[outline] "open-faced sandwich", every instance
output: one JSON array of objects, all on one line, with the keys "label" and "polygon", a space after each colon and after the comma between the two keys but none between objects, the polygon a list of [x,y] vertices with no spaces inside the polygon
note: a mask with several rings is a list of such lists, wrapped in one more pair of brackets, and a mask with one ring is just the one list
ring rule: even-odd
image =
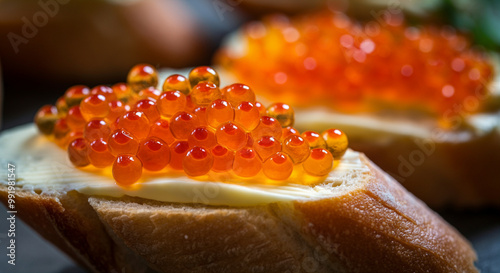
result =
[{"label": "open-faced sandwich", "polygon": [[477,272],[474,263],[476,256],[469,243],[452,227],[362,154],[348,149],[348,137],[339,129],[329,129],[319,134],[302,135],[293,128],[294,112],[289,104],[275,103],[265,108],[257,101],[251,88],[244,84],[232,84],[220,89],[218,74],[210,67],[195,67],[188,76],[172,75],[166,78],[161,91],[156,88],[158,81],[156,70],[148,65],[138,65],[131,70],[127,83],[89,88],[82,86],[71,86],[55,105],[42,107],[35,118],[35,123],[5,131],[0,136],[0,162],[14,174],[0,180],[0,198],[28,224],[78,262],[93,272]]},{"label": "open-faced sandwich", "polygon": [[349,135],[351,147],[364,153],[418,197],[431,206],[440,207],[447,205],[462,206],[500,205],[500,173],[496,166],[500,160],[500,89],[495,83],[494,56],[470,46],[469,41],[450,27],[422,26],[408,26],[401,13],[364,23],[354,21],[341,13],[326,11],[292,18],[279,15],[271,16],[245,26],[238,32],[230,36],[214,61],[223,68],[224,72],[252,86],[257,95],[272,101],[276,100],[295,105],[297,114],[296,128],[302,130],[314,130],[318,132],[330,127],[340,128]]}]

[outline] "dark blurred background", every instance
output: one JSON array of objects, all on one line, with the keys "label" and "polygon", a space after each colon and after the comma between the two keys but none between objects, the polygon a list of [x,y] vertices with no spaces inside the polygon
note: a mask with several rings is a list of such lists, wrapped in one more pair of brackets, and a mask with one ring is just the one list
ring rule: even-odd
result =
[{"label": "dark blurred background", "polygon": [[[71,85],[80,84],[91,86],[125,81],[128,70],[137,63],[149,63],[159,67],[178,68],[210,64],[214,53],[225,36],[250,20],[257,19],[266,14],[278,12],[293,14],[324,8],[343,11],[360,20],[371,19],[379,12],[396,3],[403,8],[410,23],[417,24],[424,22],[452,25],[467,33],[477,45],[497,52],[500,47],[500,1],[490,0],[475,1],[471,0],[314,0],[310,1],[288,0],[267,1],[263,0],[108,0],[0,0],[0,92],[3,85],[3,97],[0,96],[0,128],[4,130],[31,121],[38,108],[45,104],[52,103]],[[472,242],[479,255],[478,267],[484,272],[500,272],[500,218],[497,210],[487,211],[441,211],[440,213]],[[84,272],[78,266],[23,225],[19,225],[19,266],[10,267],[0,259],[0,272]],[[5,257],[4,234],[0,233],[0,257]],[[0,230],[6,230],[6,221],[0,221]]]}]

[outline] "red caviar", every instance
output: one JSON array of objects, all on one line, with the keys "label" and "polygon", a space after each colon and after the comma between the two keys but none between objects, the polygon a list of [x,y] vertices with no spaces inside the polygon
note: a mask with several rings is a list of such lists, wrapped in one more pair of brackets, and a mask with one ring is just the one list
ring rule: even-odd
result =
[{"label": "red caviar", "polygon": [[158,138],[154,137],[150,137],[141,143],[137,152],[137,156],[141,161],[143,165],[144,169],[151,171],[158,171],[166,167],[170,161],[170,150],[168,145],[162,140]]},{"label": "red caviar", "polygon": [[310,156],[304,161],[303,166],[304,170],[308,173],[315,176],[323,176],[328,174],[332,170],[333,164],[334,159],[331,153],[327,150],[323,148],[316,148],[311,150]]},{"label": "red caviar", "polygon": [[282,146],[280,141],[271,136],[264,136],[259,139],[258,139],[254,145],[253,145],[255,150],[261,159],[263,161],[264,161],[270,156],[282,150]]},{"label": "red caviar", "polygon": [[[166,91],[162,94],[152,85],[156,72],[143,65],[135,68],[130,74],[133,79],[128,84],[120,83],[109,87],[101,85],[90,90],[83,86],[72,87],[66,93],[64,100],[60,98],[57,103],[58,107],[49,105],[42,107],[35,117],[35,122],[41,131],[63,148],[67,147],[68,156],[73,165],[81,167],[91,164],[98,168],[110,167],[117,184],[123,186],[131,185],[141,178],[143,170],[160,171],[183,170],[187,176],[200,176],[214,172],[224,172],[241,177],[251,177],[261,174],[271,180],[287,180],[297,164],[303,164],[303,168],[296,168],[316,176],[323,176],[333,168],[333,159],[339,159],[347,148],[347,139],[341,130],[330,129],[320,135],[313,132],[305,132],[302,138],[292,126],[295,114],[289,105],[277,102],[266,109],[256,100],[252,90],[245,84],[233,84],[224,88],[222,95],[218,88],[218,77],[209,67],[195,68],[188,79],[178,75],[168,77],[163,86]],[[80,101],[78,105],[68,106],[67,101]],[[189,94],[191,83],[196,84]],[[135,85],[135,92],[131,92],[131,85]]]},{"label": "red caviar", "polygon": [[231,170],[233,166],[234,155],[233,151],[229,150],[224,147],[220,145],[217,145],[211,150],[214,160],[212,168],[213,171],[218,172],[225,172]]},{"label": "red caviar", "polygon": [[228,122],[233,121],[234,117],[234,110],[230,104],[226,101],[221,99],[217,99],[211,103],[208,107],[206,111],[207,124],[213,128],[217,128],[221,124]]},{"label": "red caviar", "polygon": [[88,97],[83,100],[80,105],[80,110],[82,115],[86,121],[89,121],[93,118],[105,118],[109,113],[109,106],[105,96],[97,94]]},{"label": "red caviar", "polygon": [[215,135],[215,134],[212,130],[205,127],[199,127],[194,129],[188,138],[188,142],[191,147],[196,146],[203,147],[209,149],[210,149],[217,145],[217,141]]},{"label": "red caviar", "polygon": [[245,101],[248,102],[255,102],[255,95],[252,89],[247,85],[239,83],[235,83],[230,85],[223,88],[222,93],[222,94],[227,101],[234,107],[238,106],[240,103]]},{"label": "red caviar", "polygon": [[144,89],[148,87],[156,87],[158,83],[158,74],[156,70],[153,66],[146,64],[140,64],[133,67],[130,71],[127,78],[127,83],[130,87],[133,92],[137,93]]},{"label": "red caviar", "polygon": [[219,126],[216,131],[217,142],[221,145],[229,149],[234,151],[238,150],[242,148],[246,145],[247,141],[247,136],[243,129],[242,129],[237,125],[231,122],[229,122]]},{"label": "red caviar", "polygon": [[163,84],[163,88],[162,88],[164,92],[173,91],[179,91],[185,95],[189,95],[191,90],[190,91],[190,86],[189,82],[187,78],[183,76],[178,74],[173,74],[175,75],[171,75],[166,78]]},{"label": "red caviar", "polygon": [[117,119],[117,123],[119,127],[124,129],[133,134],[137,139],[141,140],[147,137],[150,129],[149,120],[143,112],[137,111],[129,111]]},{"label": "red caviar", "polygon": [[243,101],[237,106],[234,112],[235,113],[234,118],[234,122],[240,125],[244,130],[248,132],[254,130],[258,125],[260,121],[260,116],[259,109],[252,103],[247,101]]},{"label": "red caviar", "polygon": [[170,166],[174,169],[178,170],[182,170],[183,168],[182,163],[183,165],[183,160],[190,148],[189,142],[185,141],[180,141],[178,140],[173,143],[170,147],[170,156],[171,154]]},{"label": "red caviar", "polygon": [[108,146],[106,141],[103,139],[96,139],[89,143],[88,152],[88,157],[90,164],[98,168],[104,168],[109,166],[114,163],[115,157],[111,153]]},{"label": "red caviar", "polygon": [[77,85],[71,87],[66,91],[64,96],[67,107],[69,108],[80,104],[82,100],[89,96],[90,92],[89,88],[87,86],[81,85]]},{"label": "red caviar", "polygon": [[157,108],[157,106],[156,102],[150,99],[143,99],[138,101],[133,109],[134,110],[142,112],[145,114],[149,121],[153,121],[158,119],[160,118],[160,114]]},{"label": "red caviar", "polygon": [[207,106],[211,104],[214,100],[221,98],[221,94],[219,89],[214,83],[208,82],[200,82],[192,88],[191,97],[192,102],[197,105],[202,106]]},{"label": "red caviar", "polygon": [[309,145],[306,140],[305,140],[301,137],[296,135],[292,135],[290,136],[284,140],[283,145],[283,152],[289,155],[295,165],[301,163],[306,160],[309,155],[310,151]]},{"label": "red caviar", "polygon": [[184,170],[187,175],[192,176],[198,176],[203,175],[209,172],[213,165],[213,157],[210,152],[206,148],[195,146],[187,152],[186,156],[183,159],[182,165]]},{"label": "red caviar", "polygon": [[184,110],[187,102],[186,95],[179,91],[175,90],[176,91],[168,91],[163,93],[159,98],[157,106],[159,111],[162,116],[168,118],[179,112]]},{"label": "red caviar", "polygon": [[276,138],[276,139],[280,139],[282,134],[282,129],[280,123],[275,119],[271,117],[267,116],[261,116],[260,121],[259,125],[252,131],[252,138],[253,136],[256,140],[257,139],[263,136],[272,136]]},{"label": "red caviar", "polygon": [[281,152],[277,152],[269,157],[263,164],[262,169],[264,174],[269,178],[275,180],[284,180],[288,178],[291,174],[293,170],[293,162],[287,154]]},{"label": "red caviar", "polygon": [[112,154],[116,156],[120,154],[136,154],[139,146],[138,140],[129,132],[124,129],[117,129],[109,137],[107,142],[109,147]]},{"label": "red caviar", "polygon": [[[484,52],[473,49],[466,38],[448,27],[418,27],[406,25],[400,16],[391,16],[362,24],[351,19],[342,13],[325,11],[285,19],[281,16],[270,16],[257,23],[251,23],[242,29],[243,39],[238,40],[246,49],[244,55],[232,48],[222,48],[216,58],[216,62],[235,74],[239,80],[249,84],[267,98],[274,101],[283,101],[300,106],[325,105],[341,111],[371,111],[386,110],[389,106],[395,110],[416,109],[433,114],[442,115],[453,109],[453,105],[462,105],[477,92],[488,93],[488,84],[494,76],[493,66]],[[474,112],[480,109],[479,105],[468,112]],[[261,75],[272,75],[265,78]]]},{"label": "red caviar", "polygon": [[179,112],[173,116],[170,121],[170,128],[173,135],[176,139],[180,139],[184,140],[188,138],[192,131],[194,129],[200,125],[197,116],[190,113],[184,112]]},{"label": "red caviar", "polygon": [[139,180],[142,174],[142,164],[140,160],[136,156],[130,155],[119,155],[116,159],[113,164],[112,171],[113,176],[117,184],[124,186],[128,186],[133,184]]},{"label": "red caviar", "polygon": [[157,119],[151,126],[149,137],[156,137],[162,140],[168,144],[170,144],[169,145],[175,141],[175,139],[171,132],[168,120],[164,119]]},{"label": "red caviar", "polygon": [[198,84],[201,82],[208,82],[213,84],[218,88],[220,84],[219,76],[217,72],[212,68],[208,66],[202,66],[194,68],[190,71],[189,76],[189,80],[191,88],[193,88]]},{"label": "red caviar", "polygon": [[88,158],[88,151],[87,153],[88,148],[86,140],[82,138],[77,138],[70,143],[67,150],[69,159],[75,167],[82,167],[86,166],[90,164],[90,162]]},{"label": "red caviar", "polygon": [[233,168],[234,173],[239,176],[244,177],[251,177],[257,175],[262,168],[262,164],[258,156],[255,151],[251,148],[246,147],[236,152],[234,157]]},{"label": "red caviar", "polygon": [[34,121],[37,126],[39,131],[45,135],[50,135],[53,133],[55,124],[58,119],[58,112],[56,107],[51,105],[46,105],[41,108],[38,111],[35,117]]},{"label": "red caviar", "polygon": [[111,132],[109,125],[103,120],[101,119],[93,119],[86,124],[83,134],[85,139],[90,142],[97,139],[108,139],[109,136]]}]

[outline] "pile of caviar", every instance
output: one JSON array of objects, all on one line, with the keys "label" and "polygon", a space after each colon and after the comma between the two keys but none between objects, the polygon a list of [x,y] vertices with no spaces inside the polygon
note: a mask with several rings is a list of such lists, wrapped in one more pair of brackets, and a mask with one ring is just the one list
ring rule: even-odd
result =
[{"label": "pile of caviar", "polygon": [[323,12],[291,18],[279,15],[270,16],[261,21],[248,24],[242,30],[238,45],[230,44],[219,52],[214,61],[236,74],[238,79],[251,85],[269,99],[292,104],[296,106],[323,105],[347,112],[371,112],[389,108],[395,110],[416,110],[434,115],[443,115],[467,103],[468,112],[480,111],[477,101],[483,99],[488,92],[488,86],[493,76],[493,68],[483,52],[471,48],[466,38],[450,27],[415,27],[405,25],[403,17],[394,15],[362,24],[352,20],[342,13]]},{"label": "pile of caviar", "polygon": [[183,171],[190,177],[204,176],[210,172],[229,173],[237,177],[251,177],[262,175],[272,180],[286,180],[296,170],[315,177],[326,176],[334,167],[334,162],[342,157],[348,146],[347,136],[340,129],[330,129],[320,133],[308,131],[301,134],[293,128],[295,111],[286,103],[274,103],[266,108],[256,100],[253,90],[248,85],[236,83],[219,89],[220,80],[216,71],[206,66],[194,68],[187,77],[177,74],[167,77],[160,90],[156,89],[158,82],[158,74],[155,68],[145,63],[132,68],[128,76],[127,83],[119,83],[112,86],[97,86],[91,89],[81,85],[73,86],[53,105],[43,106],[36,115],[35,122],[40,132],[46,135],[67,151],[70,161],[77,167],[93,166],[99,168],[111,168],[116,183],[123,186],[132,185],[140,179],[144,170],[155,172],[166,172]]}]

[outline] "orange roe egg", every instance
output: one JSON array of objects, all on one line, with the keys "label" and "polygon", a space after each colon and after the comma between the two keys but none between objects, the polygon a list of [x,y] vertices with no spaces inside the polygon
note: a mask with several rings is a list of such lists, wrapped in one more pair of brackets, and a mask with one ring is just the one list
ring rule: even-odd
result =
[{"label": "orange roe egg", "polygon": [[200,176],[205,174],[209,172],[213,165],[214,160],[212,155],[209,150],[202,147],[196,146],[189,150],[183,160],[183,168],[186,174],[190,176]]},{"label": "orange roe egg", "polygon": [[184,110],[186,106],[187,100],[185,95],[179,91],[167,91],[162,94],[159,99],[157,106],[159,111],[162,116],[168,118],[179,112]]},{"label": "orange roe egg", "polygon": [[82,138],[77,138],[70,143],[67,150],[69,159],[74,166],[78,167],[82,167],[86,166],[90,164],[90,162],[88,158],[88,149],[86,140]]},{"label": "orange roe egg", "polygon": [[179,112],[173,116],[170,121],[170,129],[173,136],[177,139],[182,140],[186,140],[194,129],[200,125],[197,116],[193,114],[185,112]]},{"label": "orange roe egg", "polygon": [[148,99],[142,99],[144,100],[139,100],[135,105],[133,109],[133,110],[142,112],[145,114],[149,121],[153,121],[158,119],[160,118],[160,114],[158,110],[156,102],[152,100]]},{"label": "orange roe egg", "polygon": [[202,147],[209,149],[213,148],[217,143],[215,135],[215,133],[211,130],[205,127],[199,127],[195,129],[194,129],[188,138],[188,142],[191,147],[197,146]]},{"label": "orange roe egg", "polygon": [[199,106],[194,109],[193,112],[198,118],[200,123],[200,125],[205,126],[209,125],[208,124],[206,112],[206,107]]},{"label": "orange roe egg", "polygon": [[85,125],[85,126],[83,134],[85,139],[90,142],[97,139],[108,139],[109,136],[111,132],[109,125],[103,120],[101,119],[94,119],[90,121]]},{"label": "orange roe egg", "polygon": [[326,143],[327,148],[335,159],[337,160],[341,158],[345,153],[348,147],[348,139],[344,132],[338,129],[328,129],[322,133],[322,136]]},{"label": "orange roe egg", "polygon": [[163,91],[166,92],[171,91],[175,91],[175,90],[179,91],[185,95],[189,95],[191,90],[190,91],[190,86],[189,82],[187,78],[181,75],[177,74],[173,74],[166,78],[163,85]]},{"label": "orange roe egg", "polygon": [[177,140],[171,145],[170,146],[170,153],[171,157],[170,161],[170,165],[173,169],[178,170],[182,170],[183,168],[183,160],[187,153],[190,149],[190,147],[187,141],[182,141]]},{"label": "orange roe egg", "polygon": [[35,117],[34,121],[37,126],[38,129],[42,134],[47,135],[51,135],[53,132],[55,124],[58,119],[58,112],[56,107],[51,105],[46,105],[42,107],[41,107],[36,114]]},{"label": "orange roe egg", "polygon": [[132,93],[131,94],[131,90],[126,83],[116,83],[111,87],[113,91],[119,100],[124,101],[122,102],[127,102]]},{"label": "orange roe egg", "polygon": [[267,115],[276,119],[281,125],[283,127],[293,126],[295,119],[294,114],[294,110],[288,104],[282,103],[275,103],[273,104],[267,108]]},{"label": "orange roe egg", "polygon": [[118,98],[116,94],[115,94],[112,88],[104,85],[98,85],[90,90],[90,94],[92,95],[96,95],[97,94],[102,95],[105,97],[107,101],[111,101],[119,99]]},{"label": "orange roe egg", "polygon": [[258,174],[261,169],[262,165],[261,161],[258,156],[256,152],[251,148],[245,147],[236,152],[234,157],[233,166],[233,170],[236,175],[243,177],[252,177]]},{"label": "orange roe egg", "polygon": [[146,88],[151,87],[156,87],[158,83],[158,75],[157,71],[153,66],[146,64],[138,64],[132,68],[129,72],[127,79],[127,83],[130,87],[133,92],[137,93]]},{"label": "orange roe egg", "polygon": [[137,139],[129,132],[123,129],[116,129],[110,136],[107,141],[109,149],[114,156],[118,156],[120,154],[136,154],[139,147],[139,143]]},{"label": "orange roe egg", "polygon": [[229,122],[219,126],[216,131],[216,136],[218,144],[219,144],[229,149],[234,151],[238,150],[242,148],[246,145],[247,141],[247,136],[244,130],[237,125],[231,122]]},{"label": "orange roe egg", "polygon": [[129,111],[122,116],[118,118],[117,122],[119,127],[124,129],[132,134],[136,138],[140,141],[148,136],[150,128],[149,124],[149,120],[143,112],[137,111]]},{"label": "orange roe egg", "polygon": [[187,95],[189,96],[186,96],[186,106],[184,111],[191,112],[193,112],[195,108],[199,107],[196,105],[195,104],[192,100],[191,95]]},{"label": "orange roe egg", "polygon": [[226,101],[221,99],[217,99],[210,104],[206,110],[206,114],[208,125],[213,128],[217,128],[221,124],[228,122],[233,121],[234,117],[234,111],[231,105]]},{"label": "orange roe egg", "polygon": [[119,155],[116,159],[113,164],[112,171],[113,177],[118,185],[123,186],[129,186],[133,184],[139,180],[142,175],[142,164],[139,158],[136,157],[136,156],[124,154],[125,155]]},{"label": "orange roe egg", "polygon": [[148,138],[140,144],[137,156],[141,161],[143,165],[144,169],[151,171],[159,171],[167,166],[170,161],[170,149],[168,145],[162,140],[158,138],[154,137]]},{"label": "orange roe egg", "polygon": [[143,89],[138,93],[137,97],[139,100],[142,99],[147,99],[154,100],[154,101],[158,100],[162,93],[161,91],[153,87],[149,87],[144,89]]},{"label": "orange roe egg", "polygon": [[[67,136],[66,139],[66,141],[68,144],[75,140],[75,139],[80,138],[84,138],[83,133],[82,131],[70,131]],[[65,148],[67,148],[66,146]]]},{"label": "orange roe egg", "polygon": [[168,120],[162,119],[157,119],[151,126],[149,137],[156,137],[162,140],[169,145],[175,141],[175,139],[172,134],[170,128]]},{"label": "orange roe egg", "polygon": [[262,161],[265,161],[268,157],[281,151],[282,147],[281,142],[275,139],[274,137],[270,136],[264,136],[259,139],[255,142],[254,148],[257,153]]},{"label": "orange roe egg", "polygon": [[195,68],[190,71],[189,76],[188,76],[191,88],[193,88],[198,84],[201,82],[208,82],[213,84],[217,87],[221,86],[220,85],[219,75],[217,73],[214,69],[208,66],[201,66]]},{"label": "orange roe egg", "polygon": [[276,138],[276,139],[280,139],[282,134],[282,129],[280,123],[275,119],[271,117],[267,116],[262,116],[260,119],[259,125],[251,132],[252,136],[254,139],[258,139],[263,136],[272,136]]},{"label": "orange roe egg", "polygon": [[254,106],[258,109],[260,116],[264,116],[267,115],[267,111],[263,104],[261,102],[255,101]]},{"label": "orange roe egg", "polygon": [[269,157],[263,164],[262,167],[263,173],[269,178],[275,180],[284,180],[290,177],[293,170],[293,165],[292,161],[287,154],[281,152],[277,152]]},{"label": "orange roe egg", "polygon": [[68,109],[65,99],[63,95],[62,97],[58,98],[55,105],[59,114],[63,114],[63,115],[67,113]]},{"label": "orange roe egg", "polygon": [[308,142],[310,149],[321,148],[326,148],[326,143],[325,141],[320,134],[314,131],[307,131],[301,134],[302,139],[303,138]]},{"label": "orange roe egg", "polygon": [[109,113],[109,105],[107,99],[102,95],[91,95],[83,100],[80,105],[80,110],[82,115],[86,121],[90,121],[93,118],[105,118]]},{"label": "orange roe egg", "polygon": [[283,148],[282,146],[283,152],[284,152],[289,155],[294,164],[298,164],[301,163],[306,160],[309,155],[310,151],[309,145],[306,140],[305,141],[302,137],[295,135],[291,135],[283,141]]},{"label": "orange roe egg", "polygon": [[110,124],[112,124],[116,122],[117,118],[118,118],[123,115],[127,112],[130,111],[130,106],[126,104],[119,100],[109,101],[109,106],[110,110],[109,114],[106,116],[105,120]]},{"label": "orange roe egg", "polygon": [[245,101],[247,102],[251,102],[251,103],[255,102],[255,95],[252,89],[247,85],[239,83],[235,83],[235,84],[230,85],[223,88],[222,93],[223,97],[234,107],[238,106],[240,103]]},{"label": "orange roe egg", "polygon": [[224,147],[220,145],[216,145],[211,151],[214,160],[212,168],[213,171],[218,172],[226,172],[232,169],[234,157],[234,152],[229,150]]},{"label": "orange roe egg", "polygon": [[243,101],[237,106],[234,112],[234,119],[235,123],[240,125],[246,132],[250,132],[257,127],[260,121],[260,116],[259,109],[252,103],[247,101]]},{"label": "orange roe egg", "polygon": [[104,168],[110,166],[114,162],[115,158],[111,153],[108,147],[107,142],[102,139],[94,139],[90,144],[88,148],[88,154],[89,162],[94,166],[98,168]]},{"label": "orange roe egg", "polygon": [[288,136],[293,135],[300,135],[298,131],[294,128],[289,126],[287,127],[282,128],[282,132],[281,141],[282,141],[288,137]]},{"label": "orange roe egg", "polygon": [[77,85],[69,88],[65,93],[64,97],[68,108],[70,108],[77,105],[81,105],[80,104],[82,100],[89,96],[90,92],[89,88],[86,86],[81,85]]},{"label": "orange roe egg", "polygon": [[303,163],[303,169],[309,174],[315,176],[325,176],[331,171],[333,167],[333,163],[334,159],[331,153],[327,150],[323,148],[316,148],[311,150],[311,154]]},{"label": "orange roe egg", "polygon": [[72,106],[68,111],[66,118],[68,126],[71,130],[76,130],[83,131],[84,125],[85,127],[86,122],[82,114],[81,115],[80,107],[78,106]]},{"label": "orange roe egg", "polygon": [[67,144],[66,139],[67,136],[70,131],[70,129],[67,124],[66,119],[67,118],[62,118],[58,120],[57,120],[54,126],[54,138],[57,144],[62,147],[66,147]]},{"label": "orange roe egg", "polygon": [[221,94],[219,88],[214,84],[210,82],[200,82],[200,83],[196,85],[192,88],[191,95],[191,99],[193,103],[199,106],[206,106],[210,105],[213,101],[218,99],[221,98]]}]

